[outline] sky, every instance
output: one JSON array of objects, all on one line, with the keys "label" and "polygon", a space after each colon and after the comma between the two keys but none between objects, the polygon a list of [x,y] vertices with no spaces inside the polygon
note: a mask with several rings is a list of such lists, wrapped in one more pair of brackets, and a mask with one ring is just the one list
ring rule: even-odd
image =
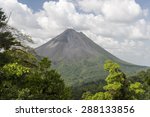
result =
[{"label": "sky", "polygon": [[124,60],[135,64],[142,65],[150,66],[150,5],[150,0],[0,0],[0,6],[5,12],[7,16],[11,13],[11,16],[9,21],[9,25],[16,28],[22,32],[31,36],[35,44],[33,47],[36,47],[43,44],[54,37],[61,33],[68,28],[72,28],[85,34],[96,43],[114,55]]}]

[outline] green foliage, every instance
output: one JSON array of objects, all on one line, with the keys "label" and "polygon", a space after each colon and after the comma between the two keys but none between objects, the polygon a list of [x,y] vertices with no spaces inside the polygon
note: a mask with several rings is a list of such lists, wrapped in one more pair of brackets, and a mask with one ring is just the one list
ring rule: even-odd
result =
[{"label": "green foliage", "polygon": [[20,43],[17,41],[15,39],[12,35],[11,32],[0,32],[0,48],[6,50],[8,50],[12,45],[19,46],[20,46]]},{"label": "green foliage", "polygon": [[137,97],[140,98],[139,96],[143,95],[145,91],[144,92],[143,87],[141,83],[137,82],[133,84],[132,83],[129,87],[129,90],[131,94],[131,98],[133,99],[137,99]]},{"label": "green foliage", "polygon": [[111,62],[113,61],[107,60],[109,61],[106,61],[104,65],[104,69],[108,71],[109,73],[109,74],[106,79],[107,80],[105,80],[107,84],[108,85],[104,86],[104,90],[106,90],[106,92],[110,93],[111,96],[112,94],[112,99],[123,99],[127,98],[125,96],[126,91],[125,93],[126,87],[126,77],[124,73],[120,70],[120,66],[116,63]]},{"label": "green foliage", "polygon": [[109,84],[105,86],[104,87],[105,90],[108,91],[113,92],[114,94],[115,90],[117,92],[118,90],[119,92],[122,87],[122,84],[118,82],[114,82],[114,83]]},{"label": "green foliage", "polygon": [[0,99],[17,99],[18,95],[18,89],[19,91],[22,87],[24,83],[25,79],[24,79],[30,71],[30,69],[21,65],[17,63],[10,63],[5,65],[1,68],[0,79]]},{"label": "green foliage", "polygon": [[108,60],[106,62],[105,60],[104,69],[108,71],[110,72],[108,73],[113,73],[119,71],[120,66],[116,63],[112,62],[114,61]]},{"label": "green foliage", "polygon": [[82,99],[87,100],[112,100],[112,95],[110,93],[106,92],[99,92],[95,94],[94,95],[89,92],[85,92],[82,97]]},{"label": "green foliage", "polygon": [[104,65],[104,69],[108,71],[109,73],[109,74],[106,79],[106,85],[102,88],[104,88],[105,92],[99,92],[93,95],[94,94],[88,93],[84,93],[83,95],[83,99],[92,100],[119,100],[136,99],[141,99],[141,97],[144,93],[145,92],[141,83],[139,82],[134,83],[130,83],[130,81],[128,81],[125,74],[120,70],[120,66],[116,63],[111,62],[113,61],[107,60]]},{"label": "green foliage", "polygon": [[73,100],[74,99],[83,99],[82,96],[83,93],[86,92],[91,92],[93,94],[99,92],[104,91],[103,88],[104,84],[105,86],[105,81],[100,79],[95,81],[94,79],[92,82],[85,83],[85,82],[80,83],[77,85],[73,87],[71,87],[72,93]]},{"label": "green foliage", "polygon": [[20,46],[20,43],[17,41],[15,39],[11,33],[12,32],[5,31],[5,26],[7,26],[7,20],[6,22],[7,17],[6,16],[0,7],[0,49],[8,50],[12,45]]},{"label": "green foliage", "polygon": [[96,94],[92,96],[92,100],[112,100],[112,95],[110,93],[106,92],[100,92],[96,93]]},{"label": "green foliage", "polygon": [[21,65],[20,65],[17,63],[10,63],[12,64],[7,64],[3,67],[3,71],[7,74],[5,75],[11,76],[15,76],[20,77],[24,75],[25,74],[29,73],[30,71],[30,69]]},{"label": "green foliage", "polygon": [[27,67],[33,68],[37,66],[37,62],[38,62],[35,56],[28,52],[24,50],[18,49],[17,49],[13,48],[15,49],[5,51],[4,54],[8,57],[6,58],[11,58],[9,62],[13,63],[17,62],[17,63]]},{"label": "green foliage", "polygon": [[91,92],[85,92],[84,94],[83,92],[82,99],[88,100],[91,100],[93,95],[92,94]]},{"label": "green foliage", "polygon": [[4,66],[4,65],[9,63],[11,60],[11,59],[5,52],[1,53],[0,51],[0,67]]},{"label": "green foliage", "polygon": [[43,58],[39,63],[37,68],[33,70],[31,74],[27,77],[26,82],[27,87],[30,89],[32,97],[32,99],[68,99],[69,97],[69,91],[65,86],[64,82],[61,78],[59,74],[54,70],[50,68],[50,62],[47,58]]},{"label": "green foliage", "polygon": [[[12,99],[16,99],[17,97],[17,93],[18,89],[16,85],[14,85],[14,81],[10,80],[4,80],[0,82],[0,99],[5,100]],[[1,75],[0,77],[1,79]]]},{"label": "green foliage", "polygon": [[47,58],[43,58],[39,63],[37,67],[33,68],[28,68],[21,65],[17,63],[13,63],[7,64],[3,66],[0,78],[1,82],[0,83],[0,99],[41,99],[39,100],[46,99],[69,99],[70,97],[70,91],[68,87],[65,87],[64,81],[63,81],[58,73],[54,70],[50,68],[50,62]]},{"label": "green foliage", "polygon": [[88,95],[84,94],[83,99],[90,100],[112,100],[112,95],[110,93],[106,92],[99,92],[93,95],[92,94]]},{"label": "green foliage", "polygon": [[39,68],[41,71],[45,71],[47,69],[51,66],[51,61],[48,60],[48,58],[43,58],[39,63]]},{"label": "green foliage", "polygon": [[7,17],[6,16],[2,10],[2,8],[0,8],[0,27],[2,27],[6,25],[6,21]]},{"label": "green foliage", "polygon": [[31,99],[33,98],[33,94],[32,96],[30,89],[26,88],[24,89],[22,89],[18,91],[18,98],[16,99],[20,100],[24,100]]},{"label": "green foliage", "polygon": [[[130,89],[131,88],[137,90],[133,92],[133,91],[131,92],[135,94],[135,95],[139,93],[137,92],[141,92],[143,95],[142,97],[142,94],[140,99],[150,99],[150,69],[149,69],[145,71],[141,71],[136,74],[137,75],[131,76],[129,77],[130,81],[135,85],[131,85]],[[134,82],[139,82],[143,85],[142,86],[139,84],[138,83],[134,84]],[[144,93],[141,89],[140,91],[141,87],[140,89],[141,86],[144,90]],[[134,96],[133,97],[134,99]]]}]

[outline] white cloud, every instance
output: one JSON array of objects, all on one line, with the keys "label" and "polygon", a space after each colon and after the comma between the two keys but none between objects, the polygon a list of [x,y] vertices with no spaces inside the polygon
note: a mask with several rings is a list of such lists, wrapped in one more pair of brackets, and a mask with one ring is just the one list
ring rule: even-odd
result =
[{"label": "white cloud", "polygon": [[97,16],[97,14],[101,14],[108,20],[119,22],[126,22],[133,21],[135,19],[140,17],[144,15],[147,15],[147,10],[142,10],[139,4],[136,3],[135,0],[79,0],[78,4],[81,10],[87,13],[89,13],[94,12]]},{"label": "white cloud", "polygon": [[28,26],[33,28],[37,28],[37,26],[36,21],[32,21],[32,19],[34,20],[35,18],[33,14],[31,9],[30,9],[25,5],[20,3],[19,4],[17,0],[4,0],[6,1],[1,1],[1,5],[0,6],[5,10],[7,14],[12,13],[11,17],[11,21],[9,23],[13,25],[17,25],[21,26],[20,24],[23,24],[25,25],[22,25],[22,29],[23,28],[29,27]]},{"label": "white cloud", "polygon": [[[18,2],[17,0],[0,0],[0,7],[4,8],[4,9],[8,15],[12,11],[12,15],[9,24],[31,35],[36,42],[40,45],[57,35],[63,31],[67,28],[74,28],[75,30],[84,32],[86,34],[94,41],[112,53],[123,59],[133,62],[141,64],[149,64],[148,58],[150,58],[150,51],[149,53],[150,48],[147,43],[150,43],[150,22],[146,20],[148,13],[148,9],[142,9],[139,4],[134,1],[136,0],[78,0],[74,1],[70,0],[59,0],[59,2],[52,1],[48,1],[43,4],[43,9],[39,10],[41,11],[34,12],[26,5]],[[140,61],[143,57],[145,60],[143,63]]]},{"label": "white cloud", "polygon": [[120,0],[122,1],[118,0],[106,0],[106,1],[103,6],[102,9],[102,11],[105,17],[109,20],[122,22],[125,21],[132,21],[137,18],[141,16],[142,14],[142,10],[140,6],[133,0]]},{"label": "white cloud", "polygon": [[102,9],[103,3],[106,1],[102,0],[79,0],[78,3],[80,10],[85,11],[83,12],[89,13],[94,12],[96,14],[100,14]]}]

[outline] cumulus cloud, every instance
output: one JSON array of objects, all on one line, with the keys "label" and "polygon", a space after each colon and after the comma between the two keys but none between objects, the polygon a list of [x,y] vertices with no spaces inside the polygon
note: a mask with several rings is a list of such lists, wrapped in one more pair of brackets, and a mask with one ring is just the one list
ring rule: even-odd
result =
[{"label": "cumulus cloud", "polygon": [[106,1],[102,0],[79,0],[78,3],[79,8],[80,6],[80,10],[84,11],[86,13],[93,13],[98,14],[102,13],[102,9],[103,3]]},{"label": "cumulus cloud", "polygon": [[[147,43],[150,43],[150,22],[146,20],[149,14],[148,9],[144,9],[137,3],[133,0],[66,0],[52,1],[48,1],[43,4],[43,8],[39,11],[33,12],[27,5],[20,3],[16,0],[0,0],[0,7],[2,7],[9,16],[10,11],[12,13],[9,24],[12,26],[17,28],[32,36],[34,40],[37,44],[37,46],[42,44],[57,35],[63,31],[68,28],[72,28],[78,31],[82,31],[94,41],[107,50],[113,54],[127,61],[139,64],[149,64],[148,59],[150,56],[149,52],[150,48]],[[143,61],[144,58],[144,63],[140,62]]]},{"label": "cumulus cloud", "polygon": [[103,6],[102,9],[102,11],[105,17],[110,20],[115,21],[120,21],[118,22],[127,21],[132,21],[137,18],[141,16],[142,14],[142,10],[140,6],[133,0],[121,0],[123,1],[117,0],[111,0],[107,1],[107,0],[106,1]]},{"label": "cumulus cloud", "polygon": [[[36,19],[35,18],[32,12],[32,10],[27,7],[27,5],[19,3],[18,2],[17,0],[4,0],[6,1],[1,1],[0,4],[1,2],[0,6],[4,9],[8,16],[9,13],[12,13],[10,22],[9,23],[16,26],[22,26],[22,28],[30,27],[35,28],[37,28],[37,22],[32,20]],[[24,24],[25,25],[20,25],[20,24]]]},{"label": "cumulus cloud", "polygon": [[119,22],[133,21],[133,20],[142,16],[142,15],[146,15],[147,10],[142,10],[139,4],[138,4],[133,0],[120,0],[122,1],[118,0],[81,0],[81,1],[79,0],[78,4],[81,10],[87,13],[92,13],[90,12],[97,14],[95,15],[100,14],[101,14],[108,20]]}]

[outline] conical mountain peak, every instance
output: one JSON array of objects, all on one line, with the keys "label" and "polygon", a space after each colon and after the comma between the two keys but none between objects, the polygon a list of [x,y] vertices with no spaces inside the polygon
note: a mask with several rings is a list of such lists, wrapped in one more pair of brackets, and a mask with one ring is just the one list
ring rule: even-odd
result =
[{"label": "conical mountain peak", "polygon": [[77,31],[73,30],[75,29],[69,28],[67,29],[63,32],[70,33],[74,33],[72,32],[77,33]]},{"label": "conical mountain peak", "polygon": [[113,58],[115,57],[96,44],[84,34],[80,32],[78,32],[72,29],[67,29],[62,33],[51,40],[45,44],[37,48],[36,47],[36,51],[39,55],[44,56],[46,56],[50,58],[52,60],[58,61],[63,60],[75,60],[73,59],[80,60],[81,58],[85,58],[102,57],[103,59],[106,58]]},{"label": "conical mountain peak", "polygon": [[79,40],[81,38],[81,34],[73,29],[68,29],[66,30],[55,38],[54,37],[53,41],[57,41],[66,42],[64,43],[69,42],[75,40]]},{"label": "conical mountain peak", "polygon": [[82,84],[82,81],[87,84],[100,80],[100,78],[104,78],[106,74],[103,70],[103,65],[106,59],[107,60],[112,60],[118,63],[122,66],[122,70],[124,70],[128,72],[134,72],[138,69],[143,69],[143,67],[134,65],[121,60],[111,54],[95,43],[84,34],[85,33],[78,32],[72,29],[67,29],[62,33],[51,40],[45,44],[35,49],[36,53],[41,56],[49,58],[60,73],[62,73],[62,78],[64,78],[67,83],[70,83],[74,85],[78,84]]}]

